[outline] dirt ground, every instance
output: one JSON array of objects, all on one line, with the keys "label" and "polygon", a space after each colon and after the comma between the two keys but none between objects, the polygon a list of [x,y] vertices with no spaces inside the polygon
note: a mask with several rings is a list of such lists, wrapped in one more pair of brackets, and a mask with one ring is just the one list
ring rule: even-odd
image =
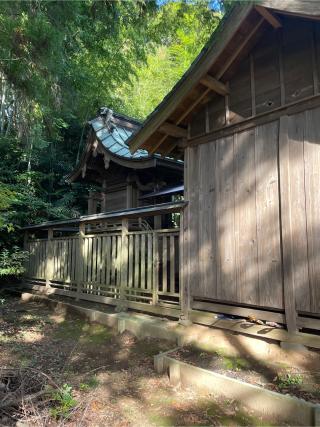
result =
[{"label": "dirt ground", "polygon": [[[165,340],[149,339],[138,340],[128,333],[118,335],[110,329],[98,324],[90,324],[79,317],[67,315],[62,311],[52,311],[44,304],[37,302],[21,303],[18,297],[6,294],[0,296],[0,375],[0,392],[12,387],[13,372],[19,372],[20,377],[27,376],[27,383],[37,376],[43,378],[47,384],[44,392],[38,400],[25,400],[12,406],[2,407],[5,398],[0,399],[0,426],[7,426],[103,426],[192,426],[223,425],[227,426],[270,425],[274,423],[255,416],[239,407],[236,402],[218,400],[211,395],[190,389],[175,388],[170,385],[167,377],[156,374],[153,369],[153,356],[174,346]],[[3,379],[7,371],[10,375]]]}]

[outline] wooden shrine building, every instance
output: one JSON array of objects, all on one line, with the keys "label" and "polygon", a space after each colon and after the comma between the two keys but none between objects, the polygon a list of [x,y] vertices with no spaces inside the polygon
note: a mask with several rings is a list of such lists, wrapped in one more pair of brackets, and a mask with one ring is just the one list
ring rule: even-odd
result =
[{"label": "wooden shrine building", "polygon": [[127,142],[132,133],[140,128],[141,123],[129,117],[115,113],[107,108],[101,108],[99,116],[89,122],[89,129],[86,144],[80,161],[76,168],[67,178],[69,182],[84,182],[92,184],[97,187],[98,191],[90,191],[88,199],[88,214],[93,214],[134,208],[148,204],[162,203],[171,201],[173,195],[183,193],[183,161],[149,153],[141,148],[131,155]]},{"label": "wooden shrine building", "polygon": [[[305,326],[320,329],[320,68],[320,2],[304,0],[264,0],[257,2],[238,2],[223,20],[207,45],[183,77],[129,141],[132,152],[142,149],[180,158],[184,152],[184,168],[185,202],[182,254],[183,264],[183,304],[186,314],[194,309],[243,315],[254,312],[259,318],[280,321],[283,317],[290,332]],[[188,137],[182,141],[176,134],[188,131]]]},{"label": "wooden shrine building", "polygon": [[[301,337],[308,334],[290,334],[299,330],[320,330],[320,1],[302,0],[262,0],[235,3],[187,72],[143,124],[105,109],[91,122],[86,146],[79,164],[68,180],[92,182],[98,188],[89,198],[89,215],[74,219],[27,226],[26,248],[30,253],[26,274],[27,279],[71,297],[127,307],[174,318],[184,317],[193,321],[266,337]],[[232,326],[225,320],[217,320],[216,313],[260,319],[265,322],[276,322],[287,326],[289,333],[263,324],[257,333],[251,331],[258,326],[236,320]],[[164,215],[175,215],[181,220],[159,226],[151,219],[149,229],[137,229],[131,224],[138,219]],[[184,189],[184,201],[171,200],[172,195]],[[119,229],[107,228],[110,221],[118,221]],[[74,233],[63,233],[63,227],[72,225]],[[312,343],[320,348],[319,337],[311,336]]]}]

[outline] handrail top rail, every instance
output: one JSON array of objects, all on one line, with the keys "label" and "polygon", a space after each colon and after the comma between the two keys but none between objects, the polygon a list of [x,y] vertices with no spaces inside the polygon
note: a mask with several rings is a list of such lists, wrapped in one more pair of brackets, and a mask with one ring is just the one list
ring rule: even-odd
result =
[{"label": "handrail top rail", "polygon": [[177,202],[171,202],[134,208],[126,209],[119,211],[114,211],[110,212],[91,215],[85,215],[78,218],[54,221],[50,221],[39,224],[25,226],[20,229],[23,230],[47,229],[57,225],[76,224],[91,222],[102,220],[119,218],[120,219],[129,218],[136,218],[150,216],[155,216],[161,214],[165,214],[174,212],[178,212],[184,209],[187,204],[187,201],[181,201]]}]

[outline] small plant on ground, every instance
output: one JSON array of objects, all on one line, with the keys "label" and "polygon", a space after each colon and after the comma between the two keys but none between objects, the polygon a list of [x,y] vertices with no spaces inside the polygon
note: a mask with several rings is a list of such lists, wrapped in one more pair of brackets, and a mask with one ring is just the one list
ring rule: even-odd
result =
[{"label": "small plant on ground", "polygon": [[81,391],[85,391],[86,392],[90,390],[91,389],[96,388],[99,384],[99,382],[96,376],[93,376],[86,381],[87,382],[80,383],[80,385],[79,387]]},{"label": "small plant on ground", "polygon": [[296,387],[302,384],[303,380],[301,375],[297,374],[283,373],[279,373],[275,379],[276,382],[279,388],[281,389],[285,388]]},{"label": "small plant on ground", "polygon": [[225,368],[226,369],[236,371],[238,371],[249,368],[249,364],[246,360],[239,357],[230,357],[224,356],[223,359],[223,364]]},{"label": "small plant on ground", "polygon": [[51,415],[55,418],[67,418],[71,415],[71,410],[77,405],[77,401],[73,398],[72,393],[72,387],[68,384],[64,384],[58,391],[54,391],[53,396],[52,394],[52,399],[55,405],[51,410]]}]

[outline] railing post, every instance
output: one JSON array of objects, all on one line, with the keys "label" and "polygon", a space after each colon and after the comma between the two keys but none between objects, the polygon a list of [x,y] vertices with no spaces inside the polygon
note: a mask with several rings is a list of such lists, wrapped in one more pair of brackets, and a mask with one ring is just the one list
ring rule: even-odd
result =
[{"label": "railing post", "polygon": [[157,306],[159,297],[158,293],[159,289],[159,258],[158,239],[159,237],[157,232],[155,231],[153,234],[153,281],[152,304]]},{"label": "railing post", "polygon": [[77,286],[76,295],[76,301],[79,301],[81,295],[83,278],[84,253],[84,249],[85,227],[85,223],[80,223],[79,226],[79,240],[78,238],[79,255],[77,260],[76,277],[76,282]]},{"label": "railing post", "polygon": [[46,288],[50,288],[51,281],[53,278],[54,269],[53,250],[53,229],[48,229],[47,251],[47,255],[46,260],[47,258],[46,265]]},{"label": "railing post", "polygon": [[190,299],[189,280],[186,273],[187,267],[186,263],[187,261],[186,253],[187,249],[187,236],[186,234],[187,230],[185,218],[183,210],[180,213],[180,221],[179,244],[179,287],[181,310],[180,323],[184,325],[188,325],[191,323],[189,317],[190,303]]},{"label": "railing post", "polygon": [[120,268],[120,297],[116,309],[117,312],[121,312],[126,311],[126,306],[125,301],[126,297],[125,294],[127,285],[128,277],[128,238],[129,222],[127,218],[123,218],[122,221],[121,247]]}]

